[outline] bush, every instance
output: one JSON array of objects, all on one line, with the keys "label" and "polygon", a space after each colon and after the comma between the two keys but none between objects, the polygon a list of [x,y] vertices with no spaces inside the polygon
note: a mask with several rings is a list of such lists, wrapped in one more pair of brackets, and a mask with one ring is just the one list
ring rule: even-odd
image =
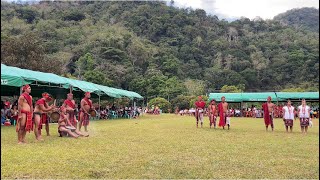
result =
[{"label": "bush", "polygon": [[154,106],[158,106],[162,111],[163,112],[167,113],[169,111],[167,110],[171,108],[171,103],[165,99],[163,98],[157,97],[159,98],[155,98],[150,100],[148,105],[149,107]]},{"label": "bush", "polygon": [[196,97],[194,96],[188,96],[180,95],[175,98],[171,100],[172,108],[175,109],[176,109],[178,106],[179,110],[184,109],[189,109],[190,107],[190,101]]}]

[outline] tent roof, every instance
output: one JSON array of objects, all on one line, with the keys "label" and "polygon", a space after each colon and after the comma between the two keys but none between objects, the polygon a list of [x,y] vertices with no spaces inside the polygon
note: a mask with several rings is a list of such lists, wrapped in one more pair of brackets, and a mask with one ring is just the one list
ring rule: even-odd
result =
[{"label": "tent roof", "polygon": [[141,99],[143,97],[137,93],[130,91],[100,85],[89,82],[73,79],[63,77],[55,74],[29,70],[5,65],[1,63],[1,85],[10,86],[20,87],[26,84],[29,84],[34,82],[48,84],[55,84],[60,85],[65,88],[69,88],[71,86],[79,89],[86,92],[92,92],[99,95],[107,95],[111,97],[120,98],[120,97],[137,98]]},{"label": "tent roof", "polygon": [[269,95],[272,99],[272,101],[285,101],[288,99],[308,99],[315,100],[319,99],[319,92],[260,92],[256,93],[210,93],[209,96],[209,100],[215,99],[216,101],[220,101],[222,96],[225,96],[227,102],[262,102],[266,101],[266,100]]}]

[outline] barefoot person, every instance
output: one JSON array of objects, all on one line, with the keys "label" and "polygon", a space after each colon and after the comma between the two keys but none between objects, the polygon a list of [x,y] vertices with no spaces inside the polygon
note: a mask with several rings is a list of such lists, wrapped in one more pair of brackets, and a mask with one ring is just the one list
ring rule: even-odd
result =
[{"label": "barefoot person", "polygon": [[77,120],[75,115],[75,111],[76,105],[74,100],[73,99],[73,95],[74,94],[70,93],[68,95],[67,93],[67,98],[64,102],[62,106],[66,108],[67,113],[69,117],[68,118],[70,122],[73,125],[71,126],[77,127]]},{"label": "barefoot person", "polygon": [[85,95],[85,97],[81,100],[81,104],[79,117],[80,121],[79,126],[79,131],[81,130],[82,124],[84,127],[86,132],[88,132],[87,127],[89,124],[89,112],[92,108],[92,101],[90,100],[91,94],[90,96],[90,92],[86,92]]},{"label": "barefoot person", "polygon": [[[72,126],[72,125],[68,118],[70,116],[67,113],[67,109],[63,106],[61,106],[60,109],[60,117],[58,121],[58,132],[60,136],[61,137],[69,135],[72,137],[77,138],[80,136],[84,136],[88,137],[89,135],[85,134],[87,135],[82,134],[81,132],[76,129],[76,127]],[[71,130],[72,128],[74,131],[74,132]]]},{"label": "barefoot person", "polygon": [[275,106],[271,101],[271,97],[269,96],[268,95],[267,102],[262,104],[262,108],[264,113],[264,120],[266,128],[266,131],[268,131],[268,126],[271,125],[272,132],[274,129],[274,122],[273,124],[274,112]]},{"label": "barefoot person", "polygon": [[[225,97],[223,96],[221,97],[221,101],[218,105],[218,113],[220,117],[219,124],[220,128],[222,125],[223,129],[226,129],[223,127],[225,127],[228,114],[228,104],[229,103],[225,102]],[[228,131],[230,128],[230,124],[228,124]]]},{"label": "barefoot person", "polygon": [[212,123],[214,126],[214,128],[216,128],[216,124],[217,110],[216,104],[214,99],[213,98],[210,102],[210,104],[208,108],[209,118],[210,124],[210,128],[212,128]]},{"label": "barefoot person", "polygon": [[294,108],[295,107],[291,106],[291,102],[289,99],[287,102],[287,105],[283,107],[283,118],[285,125],[287,133],[288,131],[288,127],[290,127],[290,132],[292,132],[293,125],[294,113]]},{"label": "barefoot person", "polygon": [[21,144],[26,143],[25,138],[27,130],[30,133],[33,129],[33,124],[32,120],[33,116],[32,112],[33,112],[32,96],[30,95],[31,91],[31,87],[28,85],[26,85],[22,87],[22,89],[23,93],[20,96],[18,100],[18,117],[16,126],[16,130],[18,134],[18,144]]},{"label": "barefoot person", "polygon": [[[34,110],[34,116],[35,130],[34,128],[35,135],[37,140],[43,140],[41,134],[42,123],[47,123],[48,118],[47,117],[47,113],[50,111],[55,109],[56,107],[53,105],[49,106],[47,103],[51,101],[52,99],[51,95],[45,92],[45,93],[42,94],[42,98],[37,101],[36,102]],[[49,135],[49,132],[47,132],[47,135]],[[49,131],[49,128],[48,129]]]},{"label": "barefoot person", "polygon": [[201,124],[201,129],[203,126],[203,114],[206,103],[203,101],[201,96],[198,96],[198,101],[195,102],[196,110],[195,114],[196,118],[196,124],[198,129],[198,123],[200,120]]},{"label": "barefoot person", "polygon": [[311,111],[310,107],[306,105],[306,100],[304,99],[303,98],[302,103],[298,108],[298,112],[300,120],[300,124],[302,133],[305,133],[306,134],[308,129],[310,117],[310,111]]}]

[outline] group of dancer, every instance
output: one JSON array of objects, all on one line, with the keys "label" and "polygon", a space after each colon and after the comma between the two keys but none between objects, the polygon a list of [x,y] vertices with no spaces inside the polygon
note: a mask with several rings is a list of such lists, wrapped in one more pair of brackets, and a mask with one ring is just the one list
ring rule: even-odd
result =
[{"label": "group of dancer", "polygon": [[[220,118],[219,123],[219,127],[223,127],[224,130],[226,125],[228,126],[228,131],[230,128],[230,115],[228,109],[228,104],[225,100],[224,96],[221,97],[221,101],[217,106],[215,101],[213,98],[210,102],[208,109],[209,120],[211,129],[213,125],[215,129],[218,114]],[[308,127],[312,121],[310,115],[311,110],[310,106],[306,105],[306,101],[307,100],[303,99],[300,106],[298,108],[298,112],[300,123],[302,133],[307,133]],[[271,101],[270,95],[267,99],[267,102],[262,104],[262,108],[264,112],[264,120],[266,128],[267,132],[270,124],[272,131],[274,130],[274,124],[273,122],[276,105]],[[292,132],[293,127],[294,113],[294,108],[291,104],[291,100],[287,100],[287,105],[283,107],[282,111],[283,113],[282,115],[285,127],[287,132]],[[195,118],[196,116],[196,126],[198,129],[199,120],[202,128],[203,126],[203,114],[206,104],[200,95],[195,103],[196,109]]]},{"label": "group of dancer", "polygon": [[[298,114],[300,121],[301,132],[306,134],[309,126],[312,121],[310,115],[311,107],[306,104],[306,100],[302,98],[301,104],[298,108]],[[276,105],[275,104],[271,102],[271,98],[270,95],[267,99],[267,102],[262,105],[262,108],[264,112],[264,120],[266,128],[266,131],[268,131],[268,126],[270,125],[273,132],[274,128],[274,124],[273,121],[274,117],[274,113]],[[292,132],[293,126],[293,120],[295,119],[294,108],[291,104],[291,100],[288,100],[286,106],[283,106],[282,110],[283,114],[282,115],[284,123],[286,130],[286,132],[289,132],[289,128],[291,133]]]},{"label": "group of dancer", "polygon": [[[222,129],[225,129],[226,124],[228,127],[228,131],[230,128],[230,115],[228,109],[228,104],[225,100],[225,96],[221,97],[221,102],[216,107],[216,103],[215,99],[212,99],[209,106],[208,111],[210,126],[211,129],[213,124],[214,128],[216,128],[216,124],[218,113],[220,118],[219,122],[219,126],[224,128]],[[198,101],[195,102],[196,110],[195,114],[196,120],[196,126],[198,129],[199,120],[202,128],[203,126],[204,109],[206,105],[205,100],[204,102],[201,96],[198,96]]]},{"label": "group of dancer", "polygon": [[25,137],[27,132],[34,131],[36,139],[40,141],[43,140],[41,133],[42,125],[45,124],[46,128],[47,136],[50,136],[49,131],[49,126],[48,113],[58,112],[60,116],[58,122],[58,132],[61,137],[66,136],[70,136],[76,138],[83,136],[87,137],[90,136],[86,133],[82,133],[81,130],[82,124],[84,127],[86,132],[88,132],[87,127],[89,124],[89,111],[93,109],[90,92],[86,92],[84,97],[81,101],[81,106],[79,114],[79,123],[76,118],[75,113],[76,104],[73,98],[73,94],[71,93],[67,94],[67,98],[64,102],[62,106],[58,107],[54,103],[51,105],[48,104],[53,100],[52,96],[48,93],[42,93],[42,98],[36,101],[35,106],[33,106],[32,97],[30,94],[31,92],[31,88],[28,84],[22,87],[23,92],[20,96],[18,100],[18,117],[16,126],[16,130],[18,135],[18,143],[22,144],[26,143]]}]

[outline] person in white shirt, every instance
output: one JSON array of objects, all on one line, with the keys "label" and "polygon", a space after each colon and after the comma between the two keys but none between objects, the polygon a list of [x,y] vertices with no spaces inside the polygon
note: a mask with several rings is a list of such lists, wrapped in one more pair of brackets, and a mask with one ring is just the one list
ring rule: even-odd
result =
[{"label": "person in white shirt", "polygon": [[311,111],[310,107],[306,105],[306,100],[304,99],[303,98],[302,103],[298,108],[298,113],[300,121],[301,131],[306,134],[308,129],[310,117],[310,111]]},{"label": "person in white shirt", "polygon": [[292,132],[293,125],[294,113],[294,108],[295,107],[291,106],[291,102],[289,99],[287,102],[287,105],[283,107],[283,118],[285,125],[287,133],[288,131],[288,127],[290,127],[290,132]]}]

